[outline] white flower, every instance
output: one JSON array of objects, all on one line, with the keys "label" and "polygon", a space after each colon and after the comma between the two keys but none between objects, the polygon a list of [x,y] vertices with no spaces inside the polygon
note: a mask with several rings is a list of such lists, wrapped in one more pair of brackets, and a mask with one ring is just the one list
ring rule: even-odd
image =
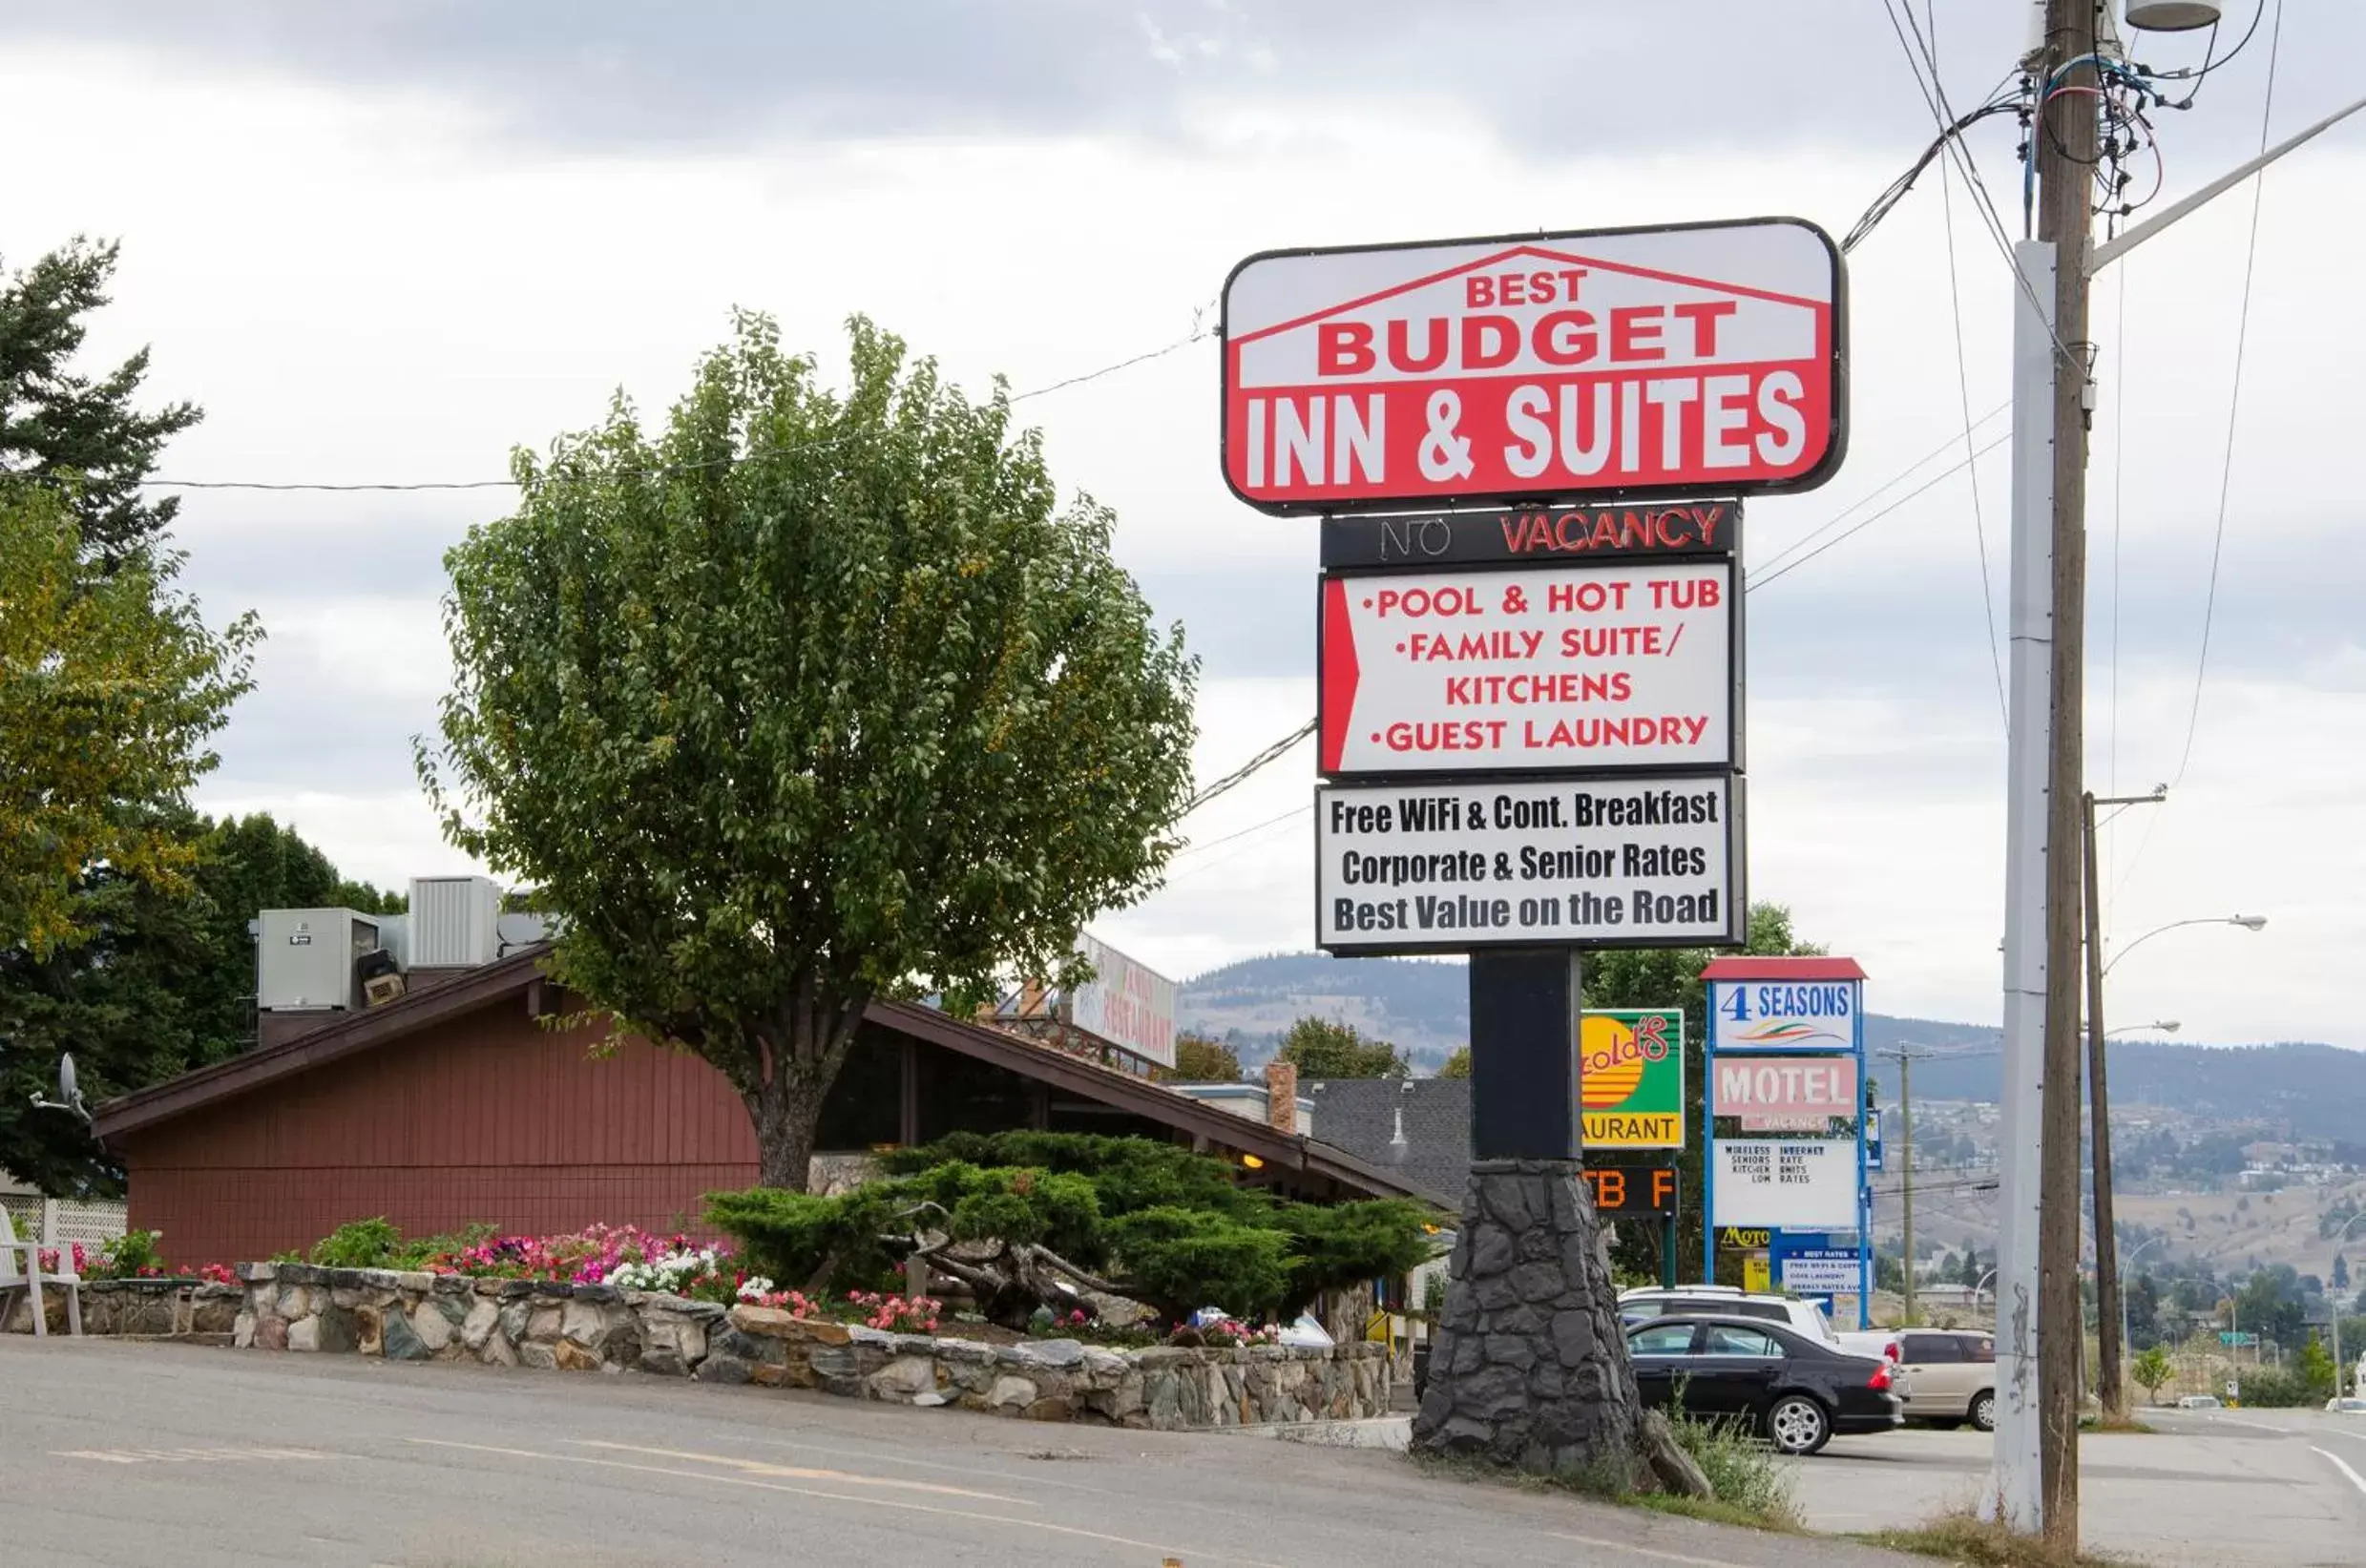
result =
[{"label": "white flower", "polygon": [[773,1292],[775,1286],[773,1281],[766,1277],[756,1276],[741,1282],[737,1293],[742,1300],[752,1301]]}]

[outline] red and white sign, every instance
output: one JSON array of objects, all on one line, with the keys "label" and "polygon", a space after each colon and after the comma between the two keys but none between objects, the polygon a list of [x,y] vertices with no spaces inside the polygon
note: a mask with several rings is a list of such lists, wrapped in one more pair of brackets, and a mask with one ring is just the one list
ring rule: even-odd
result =
[{"label": "red and white sign", "polygon": [[1739,1118],[1742,1132],[1789,1132],[1826,1133],[1833,1118],[1854,1118],[1860,1114],[1856,1057],[1839,1055],[1824,1056],[1715,1057],[1711,1077],[1711,1116]]},{"label": "red and white sign", "polygon": [[1279,512],[1641,492],[1718,495],[1813,488],[1838,466],[1845,428],[1839,253],[1821,230],[1797,220],[1399,246],[1259,254],[1236,268],[1225,290],[1224,466],[1230,488],[1251,504]]},{"label": "red and white sign", "polygon": [[1075,1028],[1168,1068],[1175,1065],[1176,982],[1086,933],[1079,937],[1079,950],[1095,971],[1095,979],[1074,989],[1069,997],[1069,1022]]},{"label": "red and white sign", "polygon": [[1735,763],[1733,577],[1728,560],[1329,577],[1322,585],[1319,769],[1329,776],[1511,769],[1602,770],[1676,765],[1721,766]]}]

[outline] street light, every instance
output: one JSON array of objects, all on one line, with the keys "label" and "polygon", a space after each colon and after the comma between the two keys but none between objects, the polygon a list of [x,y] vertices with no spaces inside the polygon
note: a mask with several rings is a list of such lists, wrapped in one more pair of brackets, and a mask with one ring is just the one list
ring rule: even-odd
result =
[{"label": "street light", "polygon": [[2192,926],[2223,924],[2241,927],[2256,933],[2268,924],[2266,917],[2236,914],[2229,917],[2199,917],[2172,922],[2144,933],[2127,944],[2103,965],[2103,972],[2107,974],[2110,968],[2146,941],[2169,930]]},{"label": "street light", "polygon": [[2158,1032],[2167,1034],[2175,1034],[2182,1028],[2181,1022],[2177,1020],[2164,1020],[2141,1025],[2131,1025],[2105,1031],[2105,1037],[2131,1033]]},{"label": "street light", "polygon": [[2121,1351],[2125,1356],[2130,1345],[2129,1326],[2125,1282],[2136,1259],[2147,1249],[2167,1240],[2167,1235],[2162,1234],[2151,1238],[2141,1244],[2120,1262],[2119,1275],[2120,1279],[2119,1302],[2121,1325],[2120,1347]]},{"label": "street light", "polygon": [[[2337,1397],[2341,1393],[2343,1374],[2340,1337],[2341,1309],[2336,1301],[2333,1307],[2333,1349],[2335,1377],[2335,1392]],[[2353,1216],[2335,1241],[2336,1254],[2354,1228],[2366,1218],[2366,1210]]]}]

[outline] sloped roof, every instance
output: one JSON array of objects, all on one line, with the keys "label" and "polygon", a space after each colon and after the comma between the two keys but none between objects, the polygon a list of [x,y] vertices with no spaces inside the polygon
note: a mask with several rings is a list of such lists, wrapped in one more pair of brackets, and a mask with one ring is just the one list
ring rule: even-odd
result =
[{"label": "sloped roof", "polygon": [[1301,1092],[1315,1101],[1315,1124],[1324,1139],[1456,1209],[1467,1185],[1471,1161],[1471,1084],[1469,1078],[1407,1078],[1301,1080]]},{"label": "sloped roof", "polygon": [[[1155,1120],[1263,1160],[1268,1169],[1317,1176],[1369,1194],[1443,1201],[1441,1195],[1325,1139],[1282,1134],[1146,1080],[998,1029],[984,1027],[916,1003],[880,1000],[867,1009],[867,1021]],[[542,961],[550,945],[536,944],[378,1007],[337,1015],[320,1027],[106,1102],[94,1110],[94,1128],[101,1139],[120,1138],[355,1055],[394,1043],[461,1014],[514,997],[534,1015],[544,1012]]]}]

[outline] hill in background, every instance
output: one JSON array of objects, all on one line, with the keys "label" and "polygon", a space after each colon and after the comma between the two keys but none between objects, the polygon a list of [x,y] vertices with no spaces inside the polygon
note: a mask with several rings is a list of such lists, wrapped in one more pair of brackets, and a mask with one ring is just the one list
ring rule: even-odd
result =
[{"label": "hill in background", "polygon": [[[1249,1066],[1268,1058],[1291,1022],[1307,1014],[1341,1021],[1405,1048],[1419,1072],[1431,1072],[1468,1038],[1467,970],[1460,963],[1436,960],[1330,957],[1320,953],[1290,953],[1244,960],[1199,975],[1179,987],[1177,1026],[1226,1039]],[[2158,1105],[2210,1123],[2264,1123],[2295,1138],[2366,1139],[2366,1055],[2323,1044],[2290,1042],[2235,1047],[2125,1040],[2110,1043],[2108,1058],[2115,1106]],[[1867,1047],[1875,1052],[1905,1048],[1923,1055],[1914,1067],[1915,1098],[1994,1104],[2000,1098],[2001,1032],[1997,1027],[1867,1014]],[[1895,1099],[1895,1065],[1882,1060],[1873,1069],[1885,1101]]]}]

